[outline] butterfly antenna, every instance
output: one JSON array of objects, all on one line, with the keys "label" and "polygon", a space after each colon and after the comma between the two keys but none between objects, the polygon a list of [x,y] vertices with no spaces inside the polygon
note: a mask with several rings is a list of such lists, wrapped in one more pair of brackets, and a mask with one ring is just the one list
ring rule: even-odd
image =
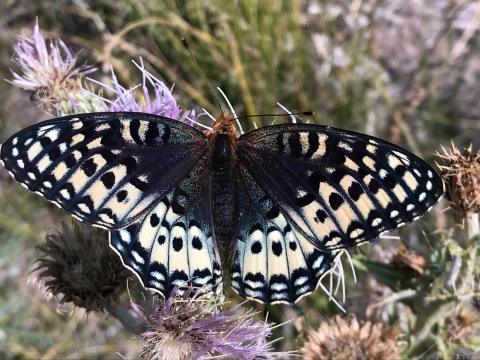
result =
[{"label": "butterfly antenna", "polygon": [[184,46],[189,52],[191,56],[191,57],[195,63],[203,78],[207,84],[215,98],[217,102],[219,108],[223,113],[223,110],[219,100],[214,91],[200,67],[195,58],[185,38],[182,38],[182,42]]}]

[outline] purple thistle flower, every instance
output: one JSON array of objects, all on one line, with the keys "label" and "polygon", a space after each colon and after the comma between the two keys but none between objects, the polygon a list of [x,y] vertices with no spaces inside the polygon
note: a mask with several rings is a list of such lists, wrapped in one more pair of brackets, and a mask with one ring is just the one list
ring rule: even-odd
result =
[{"label": "purple thistle flower", "polygon": [[19,65],[23,72],[23,76],[12,71],[14,79],[11,83],[25,90],[35,91],[41,88],[50,88],[56,85],[63,86],[65,82],[73,76],[84,75],[94,72],[96,70],[93,66],[82,65],[74,69],[77,58],[63,41],[59,40],[57,44],[50,43],[50,50],[49,52],[44,38],[37,25],[35,25],[33,35],[29,37],[25,36],[20,36],[20,40],[14,47],[15,54],[14,59]]},{"label": "purple thistle flower", "polygon": [[175,287],[163,304],[155,303],[151,314],[147,315],[140,307],[133,303],[131,305],[135,313],[143,320],[149,324],[149,329],[140,336],[144,343],[140,356],[155,360],[172,359],[201,359],[207,356],[223,356],[238,359],[271,359],[280,354],[272,352],[271,343],[267,341],[267,337],[271,336],[271,329],[269,325],[261,321],[255,322],[253,318],[254,313],[247,313],[235,314],[241,309],[239,304],[227,310],[218,312],[218,298],[192,295],[194,288],[189,288],[181,295],[178,287]]},{"label": "purple thistle flower", "polygon": [[32,93],[31,99],[39,102],[49,110],[54,111],[58,116],[81,112],[98,111],[104,109],[101,104],[95,103],[92,98],[86,98],[80,80],[81,76],[94,72],[96,70],[93,66],[83,65],[75,68],[77,58],[61,39],[55,43],[51,42],[48,47],[38,25],[34,26],[33,36],[20,36],[19,41],[14,47],[14,61],[21,67],[22,75],[12,71],[14,79],[10,83]]},{"label": "purple thistle flower", "polygon": [[[192,126],[195,125],[199,116],[195,114],[195,110],[184,110],[178,105],[176,100],[173,96],[171,90],[160,80],[156,78],[144,68],[143,63],[140,65],[134,63],[141,72],[143,80],[141,85],[128,89],[125,88],[120,85],[116,76],[112,68],[112,87],[98,83],[114,93],[116,97],[113,101],[103,98],[101,99],[109,104],[109,111],[115,112],[119,111],[140,112],[153,114],[163,116],[187,123]],[[153,100],[151,99],[147,85],[148,82],[153,87],[154,95]],[[137,101],[137,89],[141,87],[142,93],[143,101]]]}]

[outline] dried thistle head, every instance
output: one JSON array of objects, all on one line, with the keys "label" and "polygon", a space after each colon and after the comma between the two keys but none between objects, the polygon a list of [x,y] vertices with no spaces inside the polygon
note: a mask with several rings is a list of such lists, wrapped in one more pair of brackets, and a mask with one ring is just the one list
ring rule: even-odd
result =
[{"label": "dried thistle head", "polygon": [[462,153],[452,144],[452,148],[444,151],[444,155],[436,154],[443,160],[443,164],[437,166],[441,169],[441,175],[446,185],[446,196],[454,210],[454,220],[458,223],[462,223],[462,219],[472,213],[480,213],[480,152],[473,153],[471,146]]},{"label": "dried thistle head", "polygon": [[181,295],[179,288],[175,287],[163,303],[154,303],[152,314],[147,314],[144,310],[132,303],[133,310],[140,318],[149,324],[149,329],[140,336],[144,344],[140,354],[143,357],[154,360],[168,360],[199,359],[205,356],[218,356],[223,358],[240,359],[272,359],[275,354],[271,352],[271,344],[265,339],[272,334],[269,325],[262,322],[254,322],[252,313],[236,313],[241,310],[240,305],[236,305],[225,311],[219,311],[222,300],[211,293],[203,295],[201,291],[192,296],[194,288],[186,287],[186,291]]},{"label": "dried thistle head", "polygon": [[397,252],[392,259],[391,263],[393,268],[407,280],[421,276],[424,272],[425,260],[423,257],[412,250],[408,250],[403,243],[400,243],[398,247]]},{"label": "dried thistle head", "polygon": [[68,227],[65,223],[61,223],[61,230],[54,234],[47,235],[46,243],[36,248],[44,255],[36,261],[38,265],[33,271],[39,271],[38,277],[44,280],[47,290],[53,295],[59,298],[62,303],[70,302],[79,307],[84,308],[88,311],[104,311],[110,304],[118,301],[120,295],[126,290],[127,280],[132,274],[124,267],[119,257],[109,248],[108,233],[104,230],[82,223],[76,220],[72,220],[72,228]]},{"label": "dried thistle head", "polygon": [[479,324],[480,318],[479,314],[464,307],[460,307],[448,320],[448,323],[445,331],[445,335],[448,342],[462,343],[466,343],[471,336],[473,335]]},{"label": "dried thistle head", "polygon": [[363,359],[384,360],[398,358],[401,350],[401,342],[397,340],[400,334],[397,328],[386,326],[380,323],[365,322],[362,326],[358,321],[354,315],[346,320],[342,319],[338,316],[336,316],[331,324],[322,323],[317,331],[309,330],[305,335],[305,342],[300,352],[304,359],[310,360],[331,359]]}]

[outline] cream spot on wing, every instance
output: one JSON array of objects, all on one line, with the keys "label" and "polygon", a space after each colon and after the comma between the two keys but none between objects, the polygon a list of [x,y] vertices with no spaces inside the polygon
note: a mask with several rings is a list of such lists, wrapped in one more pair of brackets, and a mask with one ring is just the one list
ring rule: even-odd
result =
[{"label": "cream spot on wing", "polygon": [[302,155],[306,154],[309,150],[310,146],[308,138],[308,133],[306,132],[300,132],[299,135],[299,142],[301,146],[301,153]]},{"label": "cream spot on wing", "polygon": [[70,199],[70,195],[68,191],[65,189],[63,189],[59,192],[60,194],[63,198],[68,200]]},{"label": "cream spot on wing", "polygon": [[51,130],[46,133],[45,136],[49,138],[52,142],[58,139],[58,137],[60,133],[59,129],[53,129],[55,130]]},{"label": "cream spot on wing", "polygon": [[370,169],[373,171],[375,171],[375,167],[376,163],[375,162],[372,158],[368,156],[364,156],[362,160],[365,165]]},{"label": "cream spot on wing", "polygon": [[393,192],[397,198],[402,204],[407,196],[407,195],[404,189],[398,184],[394,187]]},{"label": "cream spot on wing", "polygon": [[396,156],[390,155],[388,157],[388,164],[394,169],[400,165],[402,165],[402,163]]},{"label": "cream spot on wing", "polygon": [[422,192],[419,197],[419,200],[422,201],[426,198],[426,193],[424,192]]},{"label": "cream spot on wing", "polygon": [[29,160],[32,161],[43,149],[42,145],[37,140],[27,151],[27,155]]},{"label": "cream spot on wing", "polygon": [[375,154],[378,148],[376,146],[369,144],[368,146],[367,144],[367,148],[366,146],[367,151],[373,154]]},{"label": "cream spot on wing", "polygon": [[95,131],[99,131],[98,132],[111,129],[111,127],[108,123],[104,123],[104,124],[99,125],[95,127]]},{"label": "cream spot on wing", "polygon": [[354,151],[353,150],[353,148],[348,143],[340,141],[338,144],[338,147],[342,148],[350,152]]},{"label": "cream spot on wing", "polygon": [[23,160],[19,159],[18,161],[17,159],[17,164],[19,168],[23,169],[25,165],[24,164]]},{"label": "cream spot on wing", "polygon": [[82,134],[76,134],[72,137],[71,141],[70,146],[73,146],[72,147],[83,141],[85,138],[86,137]]},{"label": "cream spot on wing", "polygon": [[390,198],[384,189],[379,189],[379,190],[375,196],[383,208],[386,208],[391,201]]},{"label": "cream spot on wing", "polygon": [[399,214],[399,212],[395,210],[394,210],[390,213],[390,217],[393,218],[397,217]]},{"label": "cream spot on wing", "polygon": [[82,169],[78,168],[73,174],[70,178],[69,181],[73,186],[75,193],[79,193],[84,187],[90,178],[86,176],[86,175]]},{"label": "cream spot on wing", "polygon": [[70,121],[74,121],[72,124],[72,128],[73,130],[77,130],[83,127],[83,122],[79,121],[75,121],[78,120],[78,117],[77,119],[73,119]]},{"label": "cream spot on wing", "polygon": [[19,153],[18,149],[17,148],[13,148],[12,151],[12,155],[15,157],[17,157]]},{"label": "cream spot on wing", "polygon": [[55,168],[53,171],[53,174],[56,180],[58,181],[63,178],[63,176],[67,173],[68,169],[65,163],[64,162],[60,162]]},{"label": "cream spot on wing", "polygon": [[418,184],[417,180],[415,178],[412,174],[412,173],[408,171],[404,173],[403,179],[407,185],[411,190],[415,190],[417,188]]},{"label": "cream spot on wing", "polygon": [[140,121],[139,129],[138,130],[138,134],[143,143],[144,142],[146,137],[146,133],[148,129],[148,124],[150,124],[146,121],[142,121],[144,120]]},{"label": "cream spot on wing", "polygon": [[318,134],[318,147],[314,154],[311,157],[311,159],[315,159],[320,158],[325,155],[326,151],[326,142],[328,138],[329,137],[325,134],[322,133]]},{"label": "cream spot on wing", "polygon": [[97,137],[97,138],[88,143],[87,146],[88,149],[93,149],[98,148],[102,146],[101,143],[102,138],[101,137]]},{"label": "cream spot on wing", "polygon": [[346,161],[345,161],[344,165],[347,166],[350,170],[358,172],[359,168],[359,166],[348,157],[346,157]]},{"label": "cream spot on wing", "polygon": [[41,160],[37,163],[37,168],[41,174],[42,173],[43,173],[47,167],[51,164],[51,162],[48,156],[46,155],[47,156],[43,156]]},{"label": "cream spot on wing", "polygon": [[88,214],[90,213],[90,209],[83,203],[79,203],[81,204],[78,204],[78,208],[83,212]]}]

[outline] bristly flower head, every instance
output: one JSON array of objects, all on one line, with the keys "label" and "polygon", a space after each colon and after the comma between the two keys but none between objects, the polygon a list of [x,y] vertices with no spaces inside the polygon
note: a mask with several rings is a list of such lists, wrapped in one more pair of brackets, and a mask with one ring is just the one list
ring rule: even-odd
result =
[{"label": "bristly flower head", "polygon": [[[61,39],[55,44],[51,42],[48,50],[47,45],[38,25],[35,25],[32,37],[20,36],[20,40],[14,47],[14,58],[24,74],[20,75],[12,71],[14,79],[11,83],[32,93],[32,100],[40,101],[46,110],[53,111],[58,115],[63,115],[67,113],[82,112],[71,108],[78,108],[78,102],[85,96],[81,83],[81,76],[94,72],[95,67],[84,65],[75,68],[77,58]],[[91,111],[99,111],[103,108],[95,108],[96,103],[94,106],[87,107],[84,112]]]},{"label": "bristly flower head", "polygon": [[336,316],[332,324],[322,323],[317,331],[308,331],[305,335],[305,345],[299,350],[304,359],[310,360],[333,359],[370,359],[379,360],[396,359],[400,353],[400,343],[398,339],[399,332],[395,329],[390,327],[385,327],[380,323],[365,322],[362,326],[354,316],[347,321]]},{"label": "bristly flower head", "polygon": [[180,295],[179,288],[175,287],[163,304],[154,304],[152,314],[148,315],[139,307],[132,303],[133,310],[140,318],[149,324],[149,329],[139,337],[145,342],[140,355],[153,360],[162,360],[205,359],[211,356],[221,356],[234,359],[269,359],[274,358],[275,354],[271,352],[271,344],[265,339],[272,334],[269,325],[262,322],[254,322],[252,313],[235,314],[240,310],[239,304],[227,310],[218,313],[218,300],[210,298],[212,294],[200,296],[192,295],[193,288],[187,288],[184,294]]},{"label": "bristly flower head", "polygon": [[132,274],[124,267],[119,257],[109,248],[107,232],[101,229],[73,220],[71,229],[64,222],[57,234],[46,235],[46,243],[36,248],[45,255],[37,261],[38,265],[34,271],[40,270],[38,276],[45,281],[45,286],[50,293],[59,298],[61,303],[71,302],[78,307],[84,308],[88,311],[104,311],[109,305],[118,301],[120,295],[126,290],[127,280]]},{"label": "bristly flower head", "polygon": [[[103,98],[100,99],[109,103],[109,111],[115,112],[117,111],[140,112],[158,115],[185,122],[192,126],[195,124],[199,116],[196,115],[195,110],[184,110],[179,106],[170,89],[160,80],[156,78],[144,68],[143,63],[140,65],[134,63],[141,72],[143,80],[142,84],[134,88],[126,89],[120,85],[112,68],[112,87],[99,83],[108,90],[113,91],[116,97],[113,101]],[[151,99],[147,85],[149,84],[153,87],[154,95],[153,100]],[[138,95],[137,89],[141,87],[142,92],[140,95],[142,99],[141,101],[136,100]]]},{"label": "bristly flower head", "polygon": [[454,145],[448,151],[444,149],[444,155],[436,154],[443,159],[443,165],[438,165],[441,170],[441,175],[446,185],[446,196],[454,210],[454,215],[456,222],[460,223],[465,216],[469,216],[474,213],[480,213],[480,152],[472,153],[472,148],[464,149],[462,154]]}]

